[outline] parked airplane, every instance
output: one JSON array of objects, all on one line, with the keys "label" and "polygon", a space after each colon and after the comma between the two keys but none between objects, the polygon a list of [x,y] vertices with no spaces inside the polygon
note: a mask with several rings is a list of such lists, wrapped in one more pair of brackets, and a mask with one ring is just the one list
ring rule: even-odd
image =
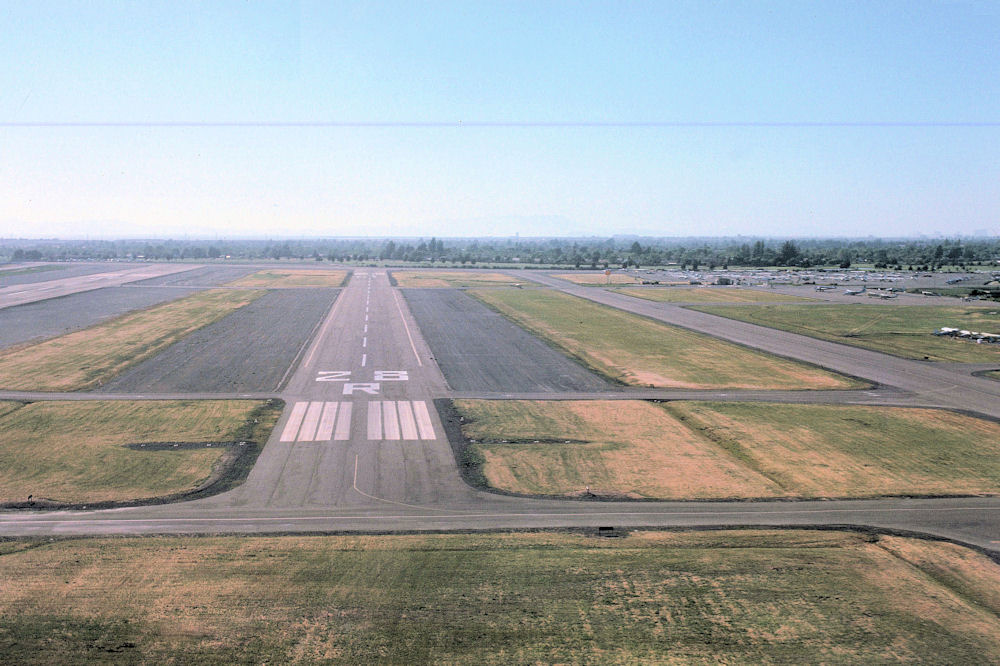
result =
[{"label": "parked airplane", "polygon": [[821,285],[815,287],[816,292],[817,291],[828,291],[836,289],[836,285]]},{"label": "parked airplane", "polygon": [[867,288],[863,286],[862,288],[854,290],[850,289],[846,289],[843,294],[850,295],[859,295],[865,292]]}]

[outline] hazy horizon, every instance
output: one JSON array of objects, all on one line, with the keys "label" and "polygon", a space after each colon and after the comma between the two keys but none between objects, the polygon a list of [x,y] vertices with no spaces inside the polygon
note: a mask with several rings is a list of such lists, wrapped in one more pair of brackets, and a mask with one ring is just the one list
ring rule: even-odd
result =
[{"label": "hazy horizon", "polygon": [[10,3],[0,10],[0,56],[14,66],[0,70],[1,237],[150,238],[445,237],[695,237],[908,238],[1000,235],[1000,60],[1000,4],[970,2],[704,3],[434,3],[204,2],[183,6],[161,1],[127,5],[107,1]]}]

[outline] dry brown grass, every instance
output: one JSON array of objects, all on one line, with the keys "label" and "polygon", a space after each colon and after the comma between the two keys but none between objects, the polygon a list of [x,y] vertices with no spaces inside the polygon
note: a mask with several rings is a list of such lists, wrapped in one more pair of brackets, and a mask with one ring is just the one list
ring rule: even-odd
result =
[{"label": "dry brown grass", "polygon": [[800,302],[815,300],[796,296],[769,291],[720,286],[687,288],[683,287],[652,287],[619,289],[620,292],[632,296],[658,302],[677,303],[761,303]]},{"label": "dry brown grass", "polygon": [[347,271],[341,270],[311,269],[268,269],[251,274],[228,284],[227,286],[247,288],[310,288],[325,287],[334,288],[342,286],[347,276]]},{"label": "dry brown grass", "polygon": [[568,273],[566,274],[555,274],[554,277],[569,281],[576,284],[584,286],[594,286],[630,284],[639,284],[642,280],[632,275],[617,273],[613,273],[607,276],[602,273],[598,274],[594,273]]},{"label": "dry brown grass", "polygon": [[851,497],[882,495],[984,494],[1000,492],[1000,424],[945,410],[861,406],[674,402],[663,407],[786,489],[788,494],[807,497],[824,496]]},{"label": "dry brown grass", "polygon": [[462,288],[488,286],[512,286],[521,282],[502,273],[484,272],[447,271],[393,271],[392,275],[400,288]]},{"label": "dry brown grass", "polygon": [[[0,600],[0,640],[8,663],[105,661],[251,663],[306,661],[421,663],[679,663],[990,663],[1000,660],[1000,619],[969,594],[932,575],[935,568],[953,570],[979,588],[1000,589],[1000,567],[983,556],[946,545],[891,538],[875,544],[863,535],[836,532],[747,530],[685,533],[640,532],[621,539],[599,539],[573,534],[523,534],[95,539],[0,543],[0,573],[5,585]],[[919,550],[922,560],[915,565],[890,551]]]},{"label": "dry brown grass", "polygon": [[265,293],[261,291],[209,290],[139,312],[129,313],[95,326],[38,343],[5,349],[0,354],[0,387],[7,389],[49,391],[72,391],[97,387],[116,376],[129,367],[149,358],[194,331],[218,320],[251,302]]},{"label": "dry brown grass", "polygon": [[[467,419],[462,429],[467,438],[487,442],[476,446],[485,460],[483,473],[491,487],[524,494],[576,495],[589,491],[598,495],[672,499],[701,498],[771,497],[783,494],[781,488],[745,465],[653,404],[637,401],[491,401],[459,400],[454,404]],[[519,442],[503,444],[501,440]]]},{"label": "dry brown grass", "polygon": [[47,499],[67,503],[131,500],[188,491],[197,487],[209,477],[224,451],[221,447],[156,451],[131,450],[124,447],[128,444],[167,442],[231,442],[259,402],[254,401],[87,401],[36,402],[25,405],[6,403],[0,417],[0,502],[25,501],[31,494],[35,500]]}]

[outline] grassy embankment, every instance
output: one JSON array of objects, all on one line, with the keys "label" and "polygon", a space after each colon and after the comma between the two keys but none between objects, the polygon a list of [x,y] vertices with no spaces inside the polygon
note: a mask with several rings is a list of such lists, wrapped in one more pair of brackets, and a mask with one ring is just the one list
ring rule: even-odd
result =
[{"label": "grassy embankment", "polygon": [[[75,401],[71,402],[0,403],[0,503],[25,502],[30,494],[35,502],[46,500],[72,504],[142,499],[192,491],[219,476],[240,452],[234,447],[218,446],[244,440],[264,444],[281,411],[258,401]],[[150,446],[148,450],[126,445],[166,443],[171,446]],[[173,443],[192,445],[173,447]]]},{"label": "grassy embankment", "polygon": [[772,356],[551,290],[539,289],[513,289],[509,290],[475,290],[468,292],[530,331],[549,341],[597,372],[629,385],[688,388],[805,389],[840,389],[866,386],[861,382],[800,363]]},{"label": "grassy embankment", "polygon": [[392,276],[400,288],[426,288],[430,287],[445,288],[456,288],[512,286],[521,282],[507,275],[501,273],[479,272],[413,271],[392,271]]},{"label": "grassy embankment", "polygon": [[248,304],[266,292],[260,291],[210,290],[148,309],[123,315],[98,325],[41,342],[8,348],[0,352],[0,388],[31,391],[71,391],[95,388],[115,377],[126,369],[154,355],[196,330],[212,323]]},{"label": "grassy embankment", "polygon": [[270,269],[254,273],[227,284],[230,287],[253,288],[335,288],[343,286],[347,276],[347,271],[341,270],[309,269]]},{"label": "grassy embankment", "polygon": [[470,441],[468,457],[480,461],[483,478],[494,488],[517,493],[580,496],[589,491],[598,496],[668,499],[703,499],[799,497],[865,497],[887,495],[983,494],[1000,492],[1000,424],[943,410],[853,406],[740,403],[675,402],[658,404],[635,401],[493,401],[457,400],[454,405],[465,418],[463,432]]},{"label": "grassy embankment", "polygon": [[517,663],[880,663],[902,661],[945,663],[995,663],[1000,657],[1000,567],[982,554],[951,544],[838,532],[751,530],[679,533],[640,532],[618,540],[568,534],[227,537],[11,541],[0,543],[0,574],[5,582],[0,601],[0,643],[8,663],[43,663],[106,660],[154,662]]},{"label": "grassy embankment", "polygon": [[909,358],[957,362],[982,363],[1000,361],[1000,345],[983,344],[933,335],[940,327],[953,327],[970,330],[1000,333],[1000,310],[995,306],[911,306],[850,304],[846,305],[815,305],[807,306],[785,305],[747,307],[733,306],[719,307],[697,306],[692,309],[712,314]]},{"label": "grassy embankment", "polygon": [[775,292],[722,286],[688,288],[684,287],[648,288],[627,288],[616,290],[627,295],[657,302],[672,303],[765,303],[798,302],[812,301],[812,299]]}]

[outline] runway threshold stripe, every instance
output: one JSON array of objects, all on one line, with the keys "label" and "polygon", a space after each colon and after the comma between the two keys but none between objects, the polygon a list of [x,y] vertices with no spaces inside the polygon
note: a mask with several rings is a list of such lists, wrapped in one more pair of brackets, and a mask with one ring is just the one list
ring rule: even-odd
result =
[{"label": "runway threshold stripe", "polygon": [[316,433],[324,403],[320,401],[310,402],[298,436],[298,441],[307,442],[316,440]]},{"label": "runway threshold stripe", "polygon": [[383,401],[382,403],[384,434],[384,440],[400,440],[400,435],[399,424],[397,414],[395,401]]},{"label": "runway threshold stripe", "polygon": [[333,433],[338,406],[338,402],[327,402],[324,405],[318,428],[315,437],[316,441],[330,441],[333,437]]},{"label": "runway threshold stripe", "polygon": [[382,417],[381,402],[377,401],[369,402],[368,408],[367,423],[367,436],[369,440],[382,440]]},{"label": "runway threshold stripe", "polygon": [[398,401],[397,406],[402,440],[414,440],[418,439],[418,434],[413,412],[409,401]]},{"label": "runway threshold stripe", "polygon": [[412,404],[415,417],[419,432],[420,439],[429,440],[437,439],[436,437],[426,403],[423,401],[414,401]]},{"label": "runway threshold stripe", "polygon": [[294,442],[303,418],[308,407],[308,402],[297,402],[293,407],[291,412],[280,437],[280,442]]},{"label": "runway threshold stripe", "polygon": [[334,436],[334,440],[339,441],[347,441],[350,437],[352,410],[352,403],[345,402],[340,404],[339,412],[337,420],[337,424]]}]

